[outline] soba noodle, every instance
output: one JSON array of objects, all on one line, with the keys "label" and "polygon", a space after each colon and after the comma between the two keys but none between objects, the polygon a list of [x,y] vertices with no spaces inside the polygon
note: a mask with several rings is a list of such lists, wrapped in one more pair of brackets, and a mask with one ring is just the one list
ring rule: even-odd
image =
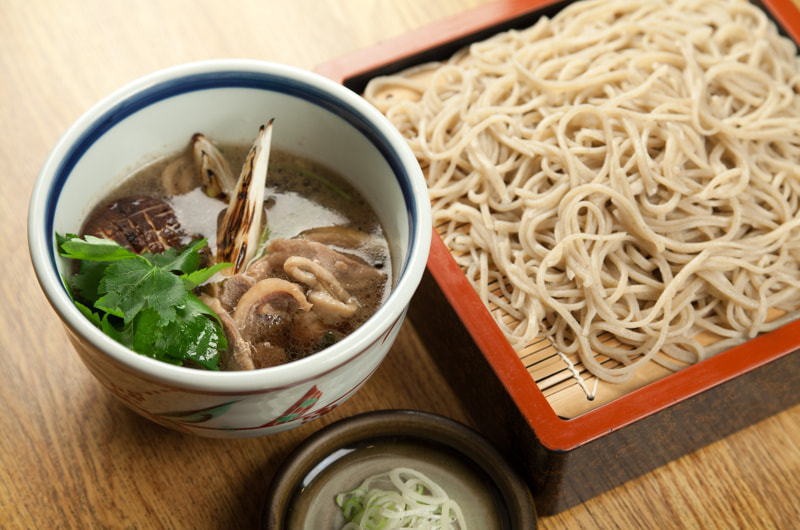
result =
[{"label": "soba noodle", "polygon": [[[573,3],[551,19],[543,18],[529,29],[508,31],[465,48],[448,61],[373,80],[364,94],[402,131],[426,170],[436,226],[484,302],[499,307],[514,319],[497,321],[516,350],[546,334],[561,353],[577,353],[585,367],[605,381],[620,382],[629,379],[637,367],[652,360],[675,370],[785,323],[800,306],[800,63],[794,43],[779,34],[765,13],[747,1],[590,0]],[[720,339],[707,347],[696,337],[705,331]],[[598,362],[596,353],[619,361],[611,368]],[[767,315],[772,307],[784,316],[776,319]]]}]

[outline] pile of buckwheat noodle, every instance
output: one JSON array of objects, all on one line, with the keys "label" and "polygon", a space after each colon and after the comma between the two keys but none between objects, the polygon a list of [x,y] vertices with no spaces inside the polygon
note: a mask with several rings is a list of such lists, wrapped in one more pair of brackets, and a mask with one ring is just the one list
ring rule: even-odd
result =
[{"label": "pile of buckwheat noodle", "polygon": [[[518,352],[537,337],[548,336],[563,354],[576,353],[587,369],[603,381],[624,382],[641,364],[653,361],[677,370],[788,321],[800,305],[800,63],[794,43],[780,35],[765,13],[745,0],[669,1],[647,0],[598,0],[574,2],[551,19],[543,18],[529,29],[507,31],[458,52],[449,62],[424,65],[398,75],[375,78],[364,93],[404,135],[426,170],[436,226],[485,304],[494,304],[514,318],[497,322]],[[721,339],[707,348],[694,337],[706,331]],[[377,96],[388,89],[401,90],[412,95],[385,99]],[[770,308],[780,309],[781,318],[767,321]],[[596,353],[619,362],[601,364]]]}]

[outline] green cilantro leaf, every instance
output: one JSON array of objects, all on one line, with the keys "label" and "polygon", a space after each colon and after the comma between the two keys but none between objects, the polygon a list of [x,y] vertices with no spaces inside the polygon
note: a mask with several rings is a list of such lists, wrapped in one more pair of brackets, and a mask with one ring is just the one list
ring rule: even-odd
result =
[{"label": "green cilantro leaf", "polygon": [[231,266],[229,263],[219,263],[207,268],[202,269],[186,274],[182,277],[188,289],[192,289],[204,283],[217,273]]},{"label": "green cilantro leaf", "polygon": [[[219,359],[218,355],[209,355],[209,352],[216,352],[227,347],[227,343],[224,333],[216,320],[216,316],[212,319],[206,313],[207,309],[201,301],[195,298],[195,302],[191,302],[180,310],[193,314],[195,318],[181,318],[176,326],[170,328],[170,333],[162,334],[157,343],[158,349],[165,357],[180,360],[187,358],[200,365],[210,369],[216,369]],[[195,303],[198,307],[193,307]]]},{"label": "green cilantro leaf", "polygon": [[124,259],[133,259],[137,257],[135,253],[123,247],[114,241],[89,235],[82,239],[72,234],[69,234],[65,237],[58,237],[61,255],[68,258],[86,261],[114,261]]},{"label": "green cilantro leaf", "polygon": [[104,296],[95,301],[95,307],[123,319],[125,323],[129,322],[141,311],[148,307],[156,312],[160,318],[159,325],[165,325],[176,318],[176,306],[182,303],[186,295],[186,290],[180,277],[169,271],[153,266],[146,259],[118,261],[108,266],[97,291]]},{"label": "green cilantro leaf", "polygon": [[70,278],[68,290],[76,305],[91,322],[105,333],[136,352],[171,364],[199,366],[213,370],[218,369],[220,352],[228,348],[223,329],[216,314],[198,299],[193,290],[230,264],[223,263],[200,269],[202,261],[201,251],[208,244],[205,239],[194,241],[181,249],[170,249],[163,253],[138,255],[112,241],[90,236],[80,238],[72,234],[56,235],[60,256],[79,261],[79,271]]},{"label": "green cilantro leaf", "polygon": [[81,261],[79,272],[72,276],[70,285],[76,292],[80,293],[81,297],[87,300],[96,300],[100,296],[97,291],[101,281],[110,262]]},{"label": "green cilantro leaf", "polygon": [[201,263],[200,250],[207,245],[207,239],[199,239],[194,241],[179,250],[171,248],[160,254],[146,254],[154,266],[170,271],[179,271],[182,273],[188,273],[197,270]]}]

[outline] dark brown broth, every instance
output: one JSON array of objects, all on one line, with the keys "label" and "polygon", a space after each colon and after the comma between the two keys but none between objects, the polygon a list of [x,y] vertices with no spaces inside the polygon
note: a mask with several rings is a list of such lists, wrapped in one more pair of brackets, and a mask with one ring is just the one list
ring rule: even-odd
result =
[{"label": "dark brown broth", "polygon": [[[365,199],[345,178],[326,167],[309,159],[273,149],[270,155],[265,201],[266,220],[270,241],[283,238],[290,239],[308,231],[332,226],[345,228],[371,236],[370,241],[379,243],[360,248],[332,248],[369,265],[382,273],[386,278],[381,288],[370,289],[360,295],[360,308],[349,320],[333,323],[328,334],[333,334],[338,341],[363,323],[383,302],[391,289],[393,276],[388,244],[375,211]],[[226,202],[206,195],[200,187],[190,148],[177,154],[155,161],[134,172],[99,204],[106,205],[118,199],[143,195],[164,199],[172,206],[182,229],[186,232],[185,244],[197,237],[207,237],[211,253],[215,252],[217,223],[227,208]],[[230,164],[234,179],[238,179],[240,168],[251,146],[225,145],[218,147]],[[310,349],[295,347],[299,339],[289,338],[284,360],[260,365],[256,363],[257,368],[301,358],[321,349],[320,343]],[[192,175],[191,183],[178,193],[172,193],[165,185],[165,175],[178,174]]]},{"label": "dark brown broth", "polygon": [[[294,237],[304,230],[333,225],[342,226],[385,238],[380,222],[373,208],[360,193],[345,178],[320,163],[288,152],[272,149],[270,156],[265,202],[271,237]],[[99,203],[105,204],[114,199],[137,195],[145,195],[167,199],[175,209],[182,226],[190,233],[206,236],[213,251],[215,246],[217,218],[228,207],[224,202],[208,197],[198,188],[179,196],[171,196],[162,183],[164,172],[169,165],[179,164],[188,171],[194,165],[189,149],[178,154],[162,158],[135,171]],[[225,144],[218,147],[228,161],[236,179],[250,146]],[[285,211],[298,215],[293,224],[284,222],[286,215],[277,215]],[[373,257],[374,262],[385,261],[385,267],[392,266],[386,255]],[[390,269],[384,269],[388,276],[392,278]]]}]

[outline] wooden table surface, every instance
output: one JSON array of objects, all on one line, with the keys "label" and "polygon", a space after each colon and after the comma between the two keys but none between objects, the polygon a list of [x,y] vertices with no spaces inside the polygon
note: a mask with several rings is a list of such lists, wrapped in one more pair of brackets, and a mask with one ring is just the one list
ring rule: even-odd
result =
[{"label": "wooden table surface", "polygon": [[[193,60],[228,57],[264,59],[311,69],[329,60],[480,5],[488,0],[267,0],[257,1],[165,0],[0,0],[0,179],[4,203],[0,211],[0,240],[5,258],[0,262],[0,425],[0,528],[251,528],[257,524],[263,496],[277,466],[300,441],[332,421],[373,409],[406,408],[435,412],[472,425],[468,412],[463,409],[408,322],[381,369],[353,398],[327,416],[301,428],[270,437],[233,441],[211,440],[173,432],[140,418],[111,397],[81,364],[39,288],[31,268],[26,239],[27,202],[40,165],[65,128],[98,99],[127,82],[158,69]],[[800,526],[800,407],[794,407],[560,514],[542,518],[541,528],[587,528],[720,527],[787,528]]]}]

